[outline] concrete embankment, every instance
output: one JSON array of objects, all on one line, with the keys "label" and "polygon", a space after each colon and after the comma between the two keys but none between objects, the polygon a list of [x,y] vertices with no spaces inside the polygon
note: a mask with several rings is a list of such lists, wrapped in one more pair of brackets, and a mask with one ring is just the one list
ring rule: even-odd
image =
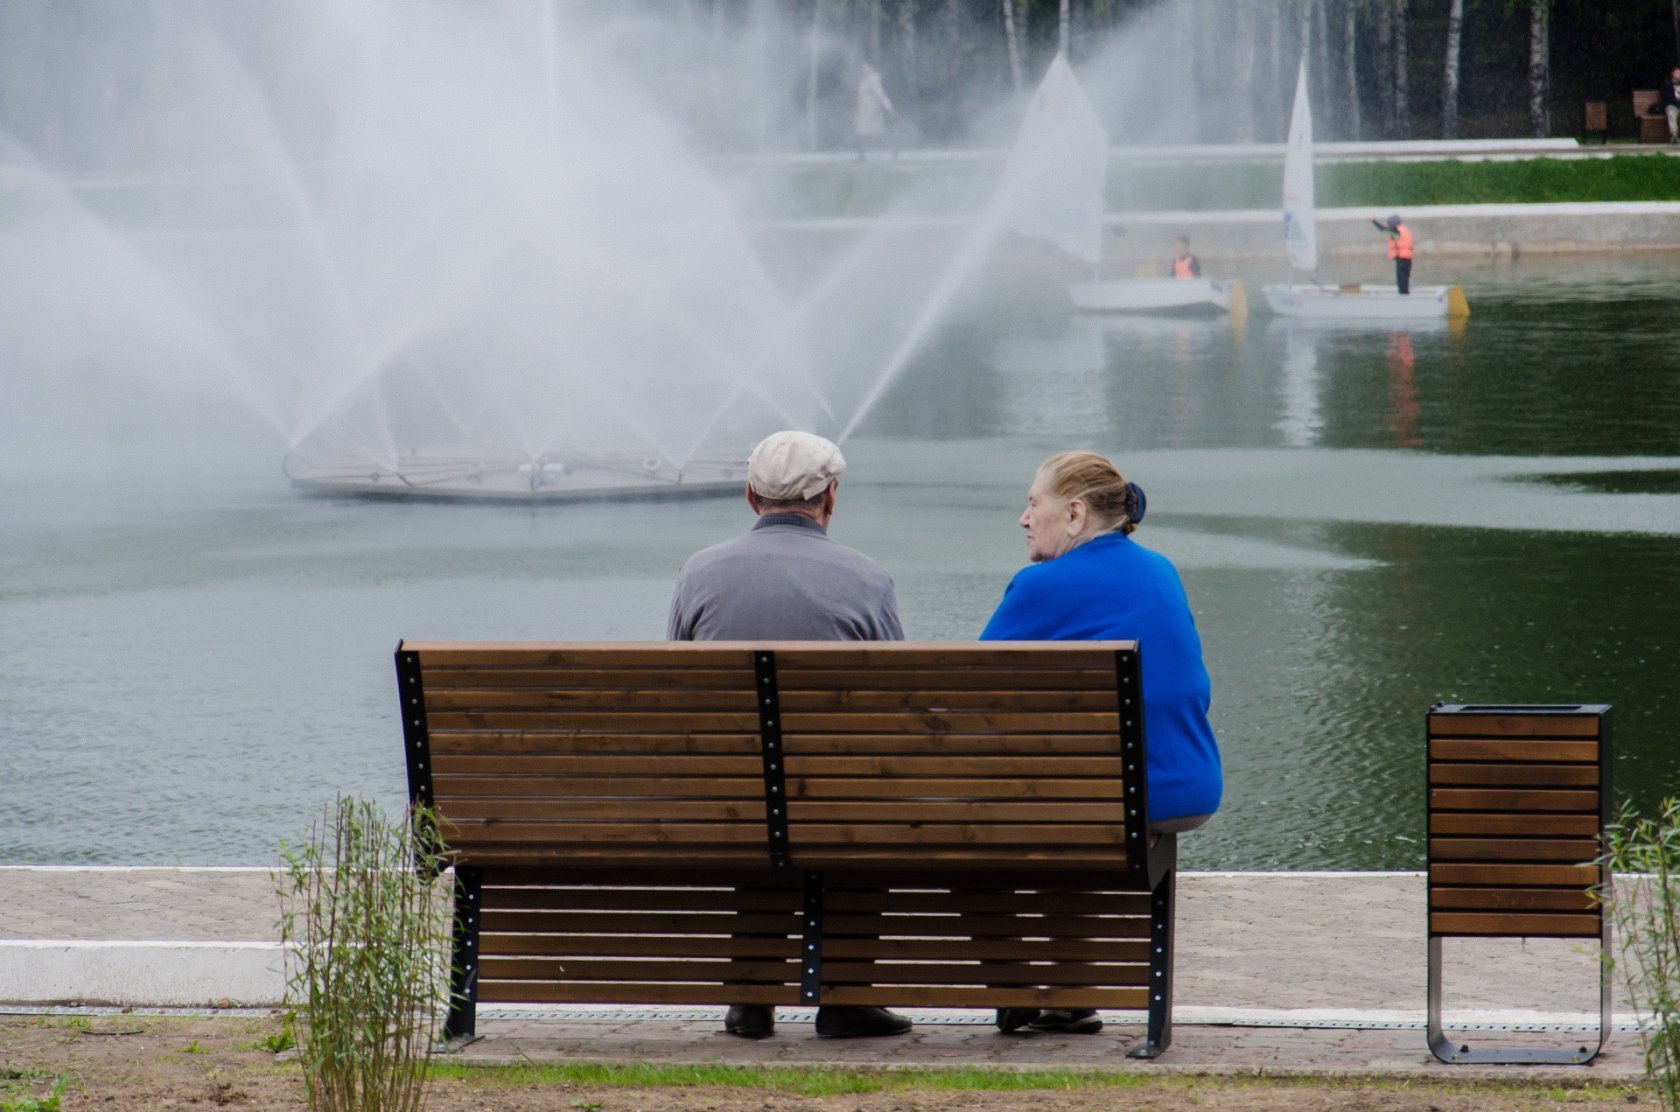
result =
[{"label": "concrete embankment", "polygon": [[[1573,203],[1421,206],[1398,210],[1415,233],[1418,258],[1518,258],[1524,255],[1605,254],[1680,250],[1680,202]],[[1127,260],[1170,258],[1176,236],[1189,235],[1196,253],[1206,261],[1284,260],[1279,210],[1188,211],[1110,214],[1107,260],[1127,272]],[[961,218],[905,218],[881,217],[768,222],[759,226],[761,234],[845,242],[868,233],[883,232],[956,238],[972,223]],[[1381,256],[1385,246],[1371,220],[1384,220],[1396,209],[1364,207],[1318,210],[1317,227],[1321,260]]]}]

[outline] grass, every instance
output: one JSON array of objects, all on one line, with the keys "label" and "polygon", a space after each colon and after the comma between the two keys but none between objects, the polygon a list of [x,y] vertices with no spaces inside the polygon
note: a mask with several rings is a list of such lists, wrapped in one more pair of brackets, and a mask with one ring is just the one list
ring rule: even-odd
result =
[{"label": "grass", "polygon": [[[60,1076],[52,1079],[52,1087],[46,1096],[36,1096],[29,1092],[18,1092],[19,1086],[12,1080],[0,1081],[0,1112],[60,1112],[62,1095],[68,1086],[68,1078]],[[25,1077],[17,1079],[29,1087],[40,1084],[40,1080]],[[8,1075],[14,1071],[5,1071]]]},{"label": "grass", "polygon": [[1626,1084],[1600,1083],[1587,1079],[1565,1086],[1549,1081],[1532,1083],[1394,1079],[1355,1080],[1342,1077],[1219,1077],[1128,1071],[1050,1069],[1023,1071],[971,1068],[885,1070],[707,1065],[663,1065],[640,1063],[618,1065],[558,1064],[484,1065],[434,1061],[432,1076],[490,1090],[580,1084],[620,1088],[718,1088],[747,1089],[799,1097],[823,1097],[910,1091],[982,1091],[1005,1092],[1058,1091],[1119,1091],[1149,1088],[1255,1088],[1293,1087],[1479,1094],[1524,1099],[1624,1102],[1640,1089]]},{"label": "grass", "polygon": [[[1464,204],[1680,200],[1680,163],[1666,155],[1632,154],[1590,159],[1533,159],[1493,162],[1368,162],[1319,165],[1315,178],[1318,206],[1403,208],[1439,204]],[[755,167],[747,204],[753,219],[789,219],[894,215],[933,216],[974,213],[986,200],[1000,170],[996,164],[899,164],[868,163]],[[1234,163],[1215,166],[1171,165],[1126,166],[1117,161],[1110,167],[1108,209],[1114,213],[1166,210],[1270,209],[1280,204],[1281,163]]]}]

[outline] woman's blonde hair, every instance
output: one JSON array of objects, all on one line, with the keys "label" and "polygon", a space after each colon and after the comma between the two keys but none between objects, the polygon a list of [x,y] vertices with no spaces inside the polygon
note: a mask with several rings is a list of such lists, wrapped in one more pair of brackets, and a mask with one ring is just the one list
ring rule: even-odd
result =
[{"label": "woman's blonde hair", "polygon": [[1053,455],[1041,465],[1039,471],[1049,492],[1061,501],[1082,501],[1100,531],[1118,531],[1124,534],[1132,533],[1143,514],[1143,499],[1141,489],[1129,482],[1108,459],[1092,451],[1069,451]]}]

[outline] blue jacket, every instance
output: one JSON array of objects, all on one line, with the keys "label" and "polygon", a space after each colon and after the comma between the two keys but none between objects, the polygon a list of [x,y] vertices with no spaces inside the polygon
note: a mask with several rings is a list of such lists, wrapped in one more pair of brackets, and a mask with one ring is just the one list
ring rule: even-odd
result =
[{"label": "blue jacket", "polygon": [[1138,640],[1143,674],[1150,821],[1214,813],[1222,797],[1222,771],[1217,744],[1208,718],[1210,683],[1186,594],[1171,561],[1118,533],[1100,535],[1053,560],[1025,567],[1014,576],[981,636],[981,640]]}]

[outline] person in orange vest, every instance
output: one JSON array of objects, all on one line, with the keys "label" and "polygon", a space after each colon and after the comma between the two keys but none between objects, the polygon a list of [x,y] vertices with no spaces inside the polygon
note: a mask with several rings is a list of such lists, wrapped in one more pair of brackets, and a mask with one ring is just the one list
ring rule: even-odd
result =
[{"label": "person in orange vest", "polygon": [[1190,251],[1188,237],[1181,236],[1176,239],[1177,249],[1175,257],[1171,260],[1170,267],[1172,277],[1176,279],[1186,279],[1201,277],[1201,269],[1199,261]]},{"label": "person in orange vest", "polygon": [[1388,258],[1395,262],[1396,284],[1400,295],[1409,295],[1409,285],[1413,256],[1413,235],[1410,229],[1403,224],[1400,216],[1396,214],[1388,217],[1386,224],[1373,220],[1373,225],[1388,236]]}]

